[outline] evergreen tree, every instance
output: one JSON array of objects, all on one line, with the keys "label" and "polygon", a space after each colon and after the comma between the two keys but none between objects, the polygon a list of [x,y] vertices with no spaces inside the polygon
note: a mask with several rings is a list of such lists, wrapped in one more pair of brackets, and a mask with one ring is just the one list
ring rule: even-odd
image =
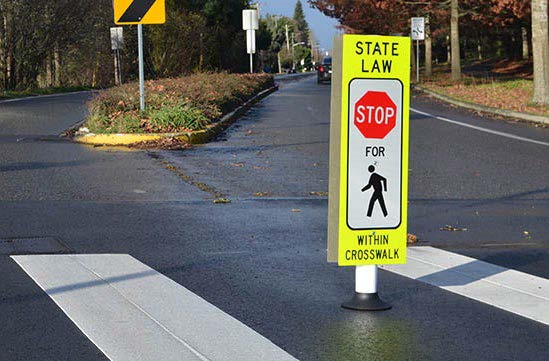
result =
[{"label": "evergreen tree", "polygon": [[295,41],[298,42],[304,42],[305,44],[309,44],[309,27],[305,17],[301,1],[297,0],[294,12],[293,20],[294,20],[296,28]]}]

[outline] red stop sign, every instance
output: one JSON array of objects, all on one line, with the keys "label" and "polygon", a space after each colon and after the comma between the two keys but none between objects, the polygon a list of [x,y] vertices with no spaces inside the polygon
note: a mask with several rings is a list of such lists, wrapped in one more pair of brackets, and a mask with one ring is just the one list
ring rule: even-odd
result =
[{"label": "red stop sign", "polygon": [[396,126],[397,107],[387,93],[378,91],[368,91],[365,95],[356,102],[354,110],[354,124],[365,138],[371,138],[382,139]]}]

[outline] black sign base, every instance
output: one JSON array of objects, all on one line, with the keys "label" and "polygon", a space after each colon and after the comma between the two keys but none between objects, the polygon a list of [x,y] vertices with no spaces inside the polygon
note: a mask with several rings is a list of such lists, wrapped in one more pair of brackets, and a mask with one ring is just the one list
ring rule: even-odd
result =
[{"label": "black sign base", "polygon": [[389,304],[384,302],[379,298],[378,293],[359,293],[355,292],[353,298],[349,301],[342,304],[341,306],[346,309],[356,310],[363,311],[381,311],[390,309],[393,307]]}]

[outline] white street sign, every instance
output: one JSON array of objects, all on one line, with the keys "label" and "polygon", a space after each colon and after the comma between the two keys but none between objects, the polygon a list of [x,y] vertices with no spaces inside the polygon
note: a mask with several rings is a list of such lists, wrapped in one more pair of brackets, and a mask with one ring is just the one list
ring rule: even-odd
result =
[{"label": "white street sign", "polygon": [[245,30],[247,34],[247,52],[250,56],[250,73],[253,73],[253,55],[256,51],[255,30],[259,30],[259,20],[258,11],[252,9],[242,10],[242,18],[243,30]]},{"label": "white street sign", "polygon": [[402,124],[403,114],[403,85],[398,79],[353,79],[349,85],[348,154],[347,223],[352,230],[395,229],[400,226],[402,217],[401,200],[403,150],[402,146],[403,128]]},{"label": "white street sign", "polygon": [[256,50],[255,31],[256,30],[246,30],[247,36],[247,53],[250,54],[255,54]]},{"label": "white street sign", "polygon": [[123,45],[123,28],[121,27],[112,27],[110,28],[111,40],[111,46],[112,50],[121,50]]},{"label": "white street sign", "polygon": [[259,28],[259,19],[257,10],[243,10],[242,12],[243,24],[243,30],[258,30]]},{"label": "white street sign", "polygon": [[421,17],[415,17],[411,18],[411,36],[412,40],[424,40],[425,38],[425,18]]}]

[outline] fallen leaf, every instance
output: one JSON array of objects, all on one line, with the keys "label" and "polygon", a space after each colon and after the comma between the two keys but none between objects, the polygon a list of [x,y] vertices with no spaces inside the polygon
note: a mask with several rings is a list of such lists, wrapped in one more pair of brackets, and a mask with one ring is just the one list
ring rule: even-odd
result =
[{"label": "fallen leaf", "polygon": [[407,244],[414,244],[418,242],[418,237],[415,235],[411,234],[407,234]]},{"label": "fallen leaf", "polygon": [[252,194],[254,195],[252,196],[259,197],[267,197],[273,195],[269,192],[256,192]]},{"label": "fallen leaf", "polygon": [[322,197],[328,196],[328,192],[325,192],[313,191],[308,193],[310,194],[308,195],[315,196],[324,196]]},{"label": "fallen leaf", "polygon": [[181,150],[190,149],[192,146],[188,143],[182,140],[172,137],[168,138],[164,138],[156,140],[143,141],[130,145],[130,147],[140,149],[155,149],[176,150]]},{"label": "fallen leaf", "polygon": [[445,226],[439,229],[442,231],[455,231],[453,232],[461,231],[465,231],[469,230],[466,228],[462,228],[449,225],[445,225]]}]

